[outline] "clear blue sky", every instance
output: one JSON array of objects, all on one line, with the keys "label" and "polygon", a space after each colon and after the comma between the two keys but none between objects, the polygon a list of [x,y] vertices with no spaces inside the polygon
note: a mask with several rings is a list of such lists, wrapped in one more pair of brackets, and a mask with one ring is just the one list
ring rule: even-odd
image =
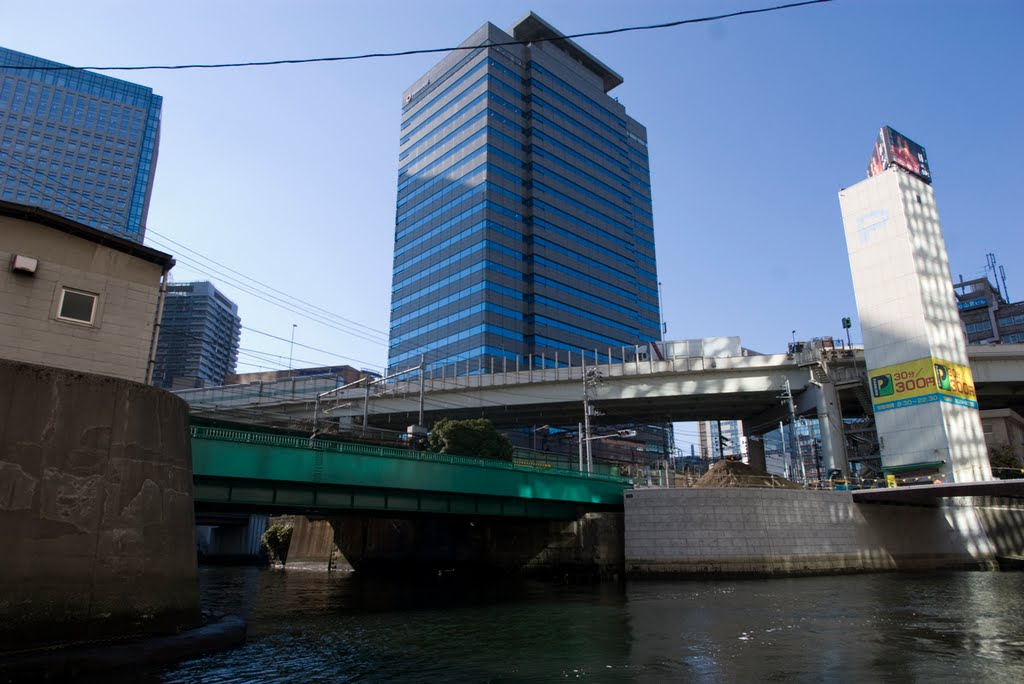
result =
[{"label": "clear blue sky", "polygon": [[[1024,4],[1018,0],[838,0],[830,4],[660,31],[584,39],[579,42],[626,79],[613,93],[648,128],[659,270],[668,339],[739,334],[747,347],[766,352],[783,351],[794,328],[799,338],[842,333],[840,319],[857,313],[836,192],[863,179],[877,129],[886,123],[927,147],[954,276],[980,277],[989,251],[1005,266],[1010,296],[1024,300],[1024,229],[1016,202],[1024,177],[1024,91],[1022,84]],[[150,244],[179,256],[175,280],[211,279],[187,264],[203,262],[166,240],[170,239],[265,284],[386,334],[388,325],[401,92],[439,59],[436,55],[341,63],[211,71],[107,72],[151,87],[164,98],[162,138],[149,222]],[[776,4],[776,0],[633,2],[602,0],[339,2],[134,2],[95,0],[91,2],[6,3],[0,23],[0,45],[74,65],[156,64],[297,58],[456,45],[487,20],[506,29],[531,8],[565,33],[661,22]],[[275,355],[270,364],[243,353],[241,370],[287,365],[292,324],[296,324],[295,365],[346,363],[362,367],[384,366],[387,347],[280,310],[215,276],[217,285],[238,302],[245,327],[241,346]]]}]

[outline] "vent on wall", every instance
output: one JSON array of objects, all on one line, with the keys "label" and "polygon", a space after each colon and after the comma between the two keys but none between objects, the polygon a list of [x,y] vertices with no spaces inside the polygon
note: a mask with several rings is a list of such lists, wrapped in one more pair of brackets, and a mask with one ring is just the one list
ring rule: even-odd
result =
[{"label": "vent on wall", "polygon": [[34,258],[22,255],[14,255],[11,264],[11,270],[16,273],[21,273],[30,275],[34,275],[38,266],[38,260]]}]

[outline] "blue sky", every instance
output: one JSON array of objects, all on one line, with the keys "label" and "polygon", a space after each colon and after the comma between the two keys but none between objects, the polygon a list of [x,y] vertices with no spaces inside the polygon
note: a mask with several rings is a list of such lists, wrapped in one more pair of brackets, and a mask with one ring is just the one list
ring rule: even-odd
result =
[{"label": "blue sky", "polygon": [[[1024,230],[1014,198],[1022,185],[1024,101],[1020,72],[1024,64],[1024,3],[1013,0],[838,0],[832,3],[709,24],[581,40],[583,46],[626,78],[613,93],[648,130],[659,268],[668,339],[739,334],[746,346],[764,352],[782,351],[791,336],[841,335],[841,317],[857,316],[836,192],[862,179],[879,126],[889,124],[927,148],[954,276],[982,276],[988,251],[1006,267],[1010,297],[1024,300]],[[170,240],[285,293],[380,332],[359,336],[311,321],[241,291],[219,276],[211,278],[241,306],[244,348],[273,355],[265,362],[243,352],[242,362],[269,367],[287,366],[293,323],[295,366],[346,362],[359,367],[384,366],[389,307],[401,92],[439,59],[435,55],[355,62],[210,71],[107,72],[151,87],[164,98],[162,140],[149,222],[150,244],[179,256],[175,280],[211,279],[193,266],[205,263]],[[297,58],[456,45],[487,20],[506,29],[531,8],[565,33],[647,24],[771,5],[773,1],[743,0],[652,2],[537,0],[531,3],[438,0],[434,2],[117,2],[8,3],[0,23],[0,45],[74,65],[152,64]]]}]

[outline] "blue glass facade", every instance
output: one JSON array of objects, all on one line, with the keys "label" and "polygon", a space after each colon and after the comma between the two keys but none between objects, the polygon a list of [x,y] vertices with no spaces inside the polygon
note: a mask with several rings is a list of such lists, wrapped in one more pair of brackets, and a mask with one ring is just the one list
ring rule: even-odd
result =
[{"label": "blue glass facade", "polygon": [[168,284],[158,343],[152,384],[167,389],[181,389],[223,385],[225,376],[235,372],[240,340],[241,322],[237,312],[237,305],[222,294],[209,282]]},{"label": "blue glass facade", "polygon": [[488,23],[463,43],[478,49],[453,52],[405,93],[402,121],[393,274],[389,367],[393,371],[415,366],[423,354],[431,371],[461,374],[539,362],[566,364],[583,349],[602,360],[621,357],[623,348],[661,338],[646,132],[608,92],[622,79],[569,40],[497,47],[492,43],[561,35],[531,13],[508,34]]},{"label": "blue glass facade", "polygon": [[158,151],[162,99],[146,87],[91,72],[68,68],[56,63],[0,47],[0,199],[39,207],[84,224],[142,243]]}]

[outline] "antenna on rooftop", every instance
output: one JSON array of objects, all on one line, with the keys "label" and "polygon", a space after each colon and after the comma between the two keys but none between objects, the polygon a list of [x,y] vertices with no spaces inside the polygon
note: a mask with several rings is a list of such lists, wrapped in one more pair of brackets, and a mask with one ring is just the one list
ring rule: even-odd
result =
[{"label": "antenna on rooftop", "polygon": [[[1002,267],[997,267],[997,261],[994,253],[988,253],[986,256],[986,277],[989,270],[992,272],[992,278],[994,282],[996,291],[997,293],[1003,301],[1009,301],[1004,291],[1005,288],[1000,288],[999,273]],[[1004,279],[1004,286],[1005,284],[1005,277]]]}]

